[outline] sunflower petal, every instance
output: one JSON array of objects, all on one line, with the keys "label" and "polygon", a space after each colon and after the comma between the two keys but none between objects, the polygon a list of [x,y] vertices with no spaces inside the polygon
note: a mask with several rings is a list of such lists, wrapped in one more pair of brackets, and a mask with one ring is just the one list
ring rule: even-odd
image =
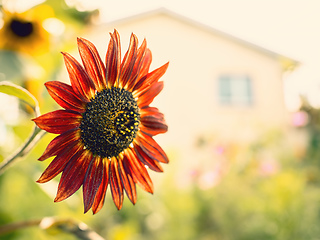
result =
[{"label": "sunflower petal", "polygon": [[75,154],[80,150],[82,146],[81,146],[75,142],[73,142],[64,148],[54,159],[45,170],[37,181],[39,183],[44,183],[49,181],[62,172],[64,168],[74,154]]},{"label": "sunflower petal", "polygon": [[83,189],[84,209],[84,213],[86,213],[92,206],[93,205],[96,194],[102,181],[103,175],[103,171],[104,169],[102,161],[100,157],[94,157],[94,158],[91,162],[86,172],[86,173],[83,185]]},{"label": "sunflower petal", "polygon": [[81,100],[85,102],[89,102],[91,98],[93,98],[95,94],[95,91],[94,84],[84,69],[78,62],[75,58],[73,58],[70,54],[62,52],[67,70],[69,75],[70,80],[72,87],[77,95],[79,96]]},{"label": "sunflower petal", "polygon": [[134,93],[135,97],[140,97],[144,92],[148,91],[149,88],[161,78],[168,68],[169,62],[147,74],[143,80],[143,84],[142,82],[141,85],[136,88],[136,92]]},{"label": "sunflower petal", "polygon": [[37,160],[42,161],[50,157],[55,156],[59,154],[63,151],[65,147],[73,143],[74,142],[79,142],[80,135],[80,131],[78,129],[76,130],[71,130],[63,133],[54,138],[48,145],[41,157]]},{"label": "sunflower petal", "polygon": [[147,155],[137,144],[134,149],[136,154],[136,155],[141,162],[146,165],[152,170],[158,172],[163,172],[163,169],[158,161],[154,160]]},{"label": "sunflower petal", "polygon": [[81,58],[85,69],[94,84],[96,89],[102,90],[102,89],[106,88],[105,67],[96,48],[91,42],[87,40],[82,38],[78,38],[78,47]]},{"label": "sunflower petal", "polygon": [[151,136],[157,135],[158,134],[167,132],[168,128],[167,124],[166,124],[162,113],[154,114],[150,113],[152,114],[141,114],[141,116],[140,120],[141,124],[140,129],[145,133]]},{"label": "sunflower petal", "polygon": [[153,193],[153,184],[151,179],[145,167],[142,163],[142,162],[138,160],[136,155],[130,150],[128,149],[125,153],[127,157],[123,159],[123,165],[126,172],[130,173],[130,174],[133,178],[134,181],[142,188],[146,191],[150,193]]},{"label": "sunflower petal", "polygon": [[87,150],[84,149],[79,151],[70,159],[63,171],[59,184],[57,194],[55,200],[54,198],[54,202],[59,202],[69,197],[75,193],[81,186],[83,183],[85,176],[86,171],[92,158],[92,154]]},{"label": "sunflower petal", "polygon": [[144,38],[144,40],[140,47],[138,48],[137,53],[135,64],[130,78],[127,84],[127,90],[132,91],[133,86],[134,86],[139,75],[142,70],[142,68],[144,61],[146,53],[146,41]]},{"label": "sunflower petal", "polygon": [[118,33],[115,29],[113,34],[110,34],[111,38],[109,42],[108,48],[106,56],[106,78],[108,86],[110,87],[114,86],[115,83],[119,75],[121,62],[121,53],[120,38]]},{"label": "sunflower petal", "polygon": [[100,211],[103,206],[105,198],[105,193],[106,195],[107,188],[109,181],[109,165],[110,161],[107,159],[105,160],[101,159],[102,162],[103,160],[103,174],[102,181],[98,190],[95,197],[92,207],[93,214],[95,214]]},{"label": "sunflower petal", "polygon": [[146,106],[140,109],[141,116],[146,115],[152,115],[160,119],[164,119],[164,115],[160,112],[158,108],[154,107]]},{"label": "sunflower petal", "polygon": [[34,119],[33,120],[39,128],[51,133],[60,134],[65,132],[69,130],[77,128],[80,124],[80,120],[82,119],[82,115],[73,111],[69,110],[55,110],[57,111],[50,112],[42,115]]},{"label": "sunflower petal", "polygon": [[169,161],[167,156],[163,150],[152,137],[141,132],[139,132],[139,134],[137,138],[136,139],[136,143],[135,141],[134,145],[139,145],[144,152],[151,158],[157,161],[164,163],[168,163]]},{"label": "sunflower petal", "polygon": [[62,107],[66,109],[77,111],[81,113],[85,111],[85,107],[83,102],[77,97],[73,89],[70,85],[57,81],[50,81],[45,83],[48,92],[53,99]]},{"label": "sunflower petal", "polygon": [[109,172],[110,180],[110,185],[112,197],[115,204],[118,210],[119,210],[122,208],[123,200],[123,188],[119,174],[118,167],[118,160],[114,158],[111,160]]},{"label": "sunflower petal", "polygon": [[130,78],[134,67],[137,55],[137,46],[138,42],[137,37],[133,34],[131,34],[130,43],[128,50],[125,55],[120,68],[120,87],[125,87]]},{"label": "sunflower petal", "polygon": [[144,106],[148,106],[153,100],[162,90],[164,86],[163,82],[161,81],[162,82],[157,82],[152,85],[148,90],[141,95],[140,96],[137,102],[138,106],[142,108]]},{"label": "sunflower petal", "polygon": [[134,85],[132,89],[132,91],[134,91],[140,88],[145,80],[149,70],[152,60],[152,54],[150,50],[151,49],[146,49],[145,55],[142,61],[141,68],[140,66],[140,71],[138,75]]},{"label": "sunflower petal", "polygon": [[[125,170],[123,166],[123,161],[121,160],[119,160],[118,169],[122,183],[128,197],[133,204],[135,204],[137,200],[137,197],[135,183],[130,173]],[[127,157],[125,154],[124,157]]]},{"label": "sunflower petal", "polygon": [[147,48],[146,51],[145,55],[143,59],[143,61],[138,78],[141,78],[143,76],[148,75],[146,74],[150,71],[149,70],[152,60],[152,54],[150,50],[150,49]]}]

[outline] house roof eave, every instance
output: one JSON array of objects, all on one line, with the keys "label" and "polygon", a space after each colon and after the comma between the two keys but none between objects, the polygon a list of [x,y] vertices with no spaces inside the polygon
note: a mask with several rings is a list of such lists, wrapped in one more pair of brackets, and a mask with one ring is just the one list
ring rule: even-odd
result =
[{"label": "house roof eave", "polygon": [[110,25],[115,25],[132,21],[151,16],[158,14],[163,14],[186,23],[197,28],[199,28],[230,40],[238,43],[254,50],[278,60],[284,72],[285,71],[291,71],[297,68],[301,63],[294,59],[289,57],[270,50],[250,42],[234,36],[230,34],[217,29],[213,27],[197,21],[185,16],[163,7],[159,7],[161,8],[156,8],[151,10],[142,12],[137,14],[122,18],[110,21],[105,24]]}]

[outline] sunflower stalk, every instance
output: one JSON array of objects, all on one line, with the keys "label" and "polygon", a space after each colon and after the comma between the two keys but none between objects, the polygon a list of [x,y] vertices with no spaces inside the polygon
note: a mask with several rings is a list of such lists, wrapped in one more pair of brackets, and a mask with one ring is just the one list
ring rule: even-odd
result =
[{"label": "sunflower stalk", "polygon": [[45,217],[41,219],[30,220],[12,223],[0,226],[0,235],[2,235],[15,231],[28,227],[37,226],[44,230],[49,234],[54,235],[64,232],[65,233],[71,234],[81,240],[104,240],[101,236],[92,230],[85,224],[82,222],[77,222],[71,219],[61,219],[53,217]]},{"label": "sunflower stalk", "polygon": [[22,158],[27,155],[30,151],[35,145],[44,135],[46,132],[35,126],[31,135],[30,136],[20,148],[14,153],[2,162],[0,166],[0,175],[2,175],[9,167]]},{"label": "sunflower stalk", "polygon": [[[33,111],[37,118],[40,114],[40,109],[39,104],[36,98],[26,89],[20,86],[15,84],[8,81],[0,81],[0,93],[6,94],[10,96],[17,97],[21,101],[28,105]],[[28,154],[30,150],[34,147],[37,142],[44,136],[45,132],[38,127],[34,125],[33,131],[30,136],[20,148],[10,156],[3,161],[0,165],[0,175],[6,170],[14,163]]]}]

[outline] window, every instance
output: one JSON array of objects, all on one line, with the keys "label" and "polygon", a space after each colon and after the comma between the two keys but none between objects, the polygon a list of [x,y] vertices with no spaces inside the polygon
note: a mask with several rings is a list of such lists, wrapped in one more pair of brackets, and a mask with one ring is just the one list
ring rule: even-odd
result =
[{"label": "window", "polygon": [[219,77],[218,82],[218,95],[220,104],[224,105],[247,106],[252,105],[253,103],[252,83],[250,78],[248,76],[234,75],[223,75]]}]

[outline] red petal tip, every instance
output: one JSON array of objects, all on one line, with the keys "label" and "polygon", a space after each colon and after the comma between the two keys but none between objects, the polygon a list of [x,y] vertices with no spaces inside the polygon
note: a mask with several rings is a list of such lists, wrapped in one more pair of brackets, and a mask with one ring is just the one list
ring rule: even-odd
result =
[{"label": "red petal tip", "polygon": [[77,37],[77,42],[79,43],[80,42],[84,42],[85,39],[81,37]]},{"label": "red petal tip", "polygon": [[54,200],[54,202],[59,202],[63,200],[61,197],[56,197]]}]

